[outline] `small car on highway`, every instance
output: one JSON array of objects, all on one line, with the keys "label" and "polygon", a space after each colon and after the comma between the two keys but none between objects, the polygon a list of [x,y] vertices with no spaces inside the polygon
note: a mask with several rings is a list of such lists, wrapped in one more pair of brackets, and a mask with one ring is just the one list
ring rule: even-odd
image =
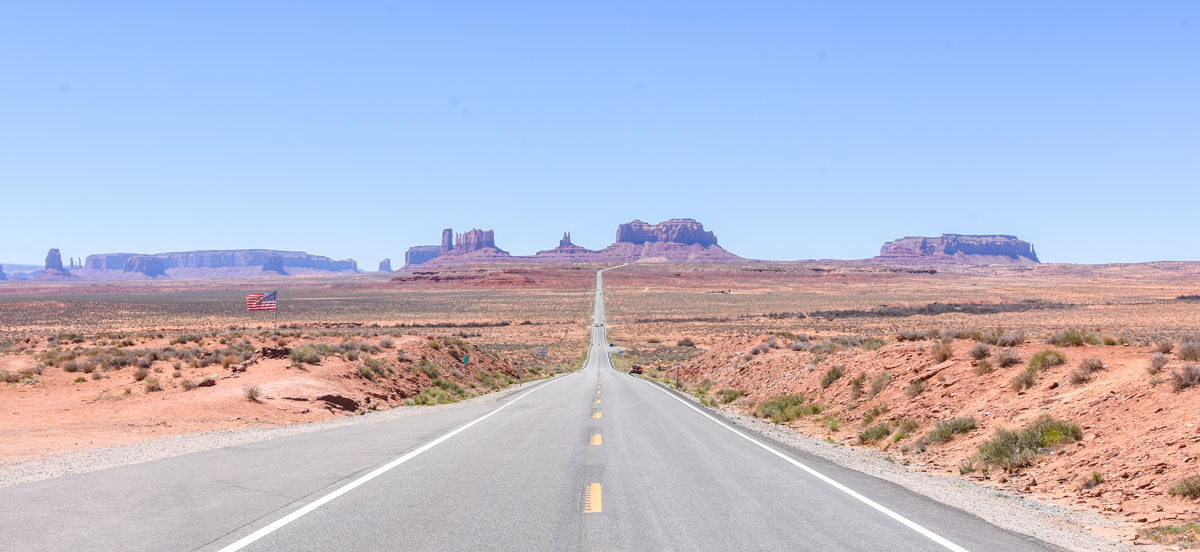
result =
[{"label": "small car on highway", "polygon": [[635,365],[630,368],[629,374],[634,374],[640,374],[639,375],[643,373],[643,369],[641,366]]}]

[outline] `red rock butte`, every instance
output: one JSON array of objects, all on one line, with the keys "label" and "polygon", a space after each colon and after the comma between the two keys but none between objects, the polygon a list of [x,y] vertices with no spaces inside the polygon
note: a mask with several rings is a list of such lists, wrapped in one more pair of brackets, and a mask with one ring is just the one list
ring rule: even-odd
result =
[{"label": "red rock butte", "polygon": [[513,256],[495,246],[494,231],[476,229],[456,235],[454,243],[449,243],[448,236],[454,235],[451,229],[443,230],[441,246],[415,246],[406,253],[406,266],[437,267],[468,263],[495,262],[574,263],[665,262],[687,262],[708,263],[741,262],[746,260],[720,247],[713,232],[705,230],[700,221],[685,219],[669,219],[655,225],[636,220],[618,226],[615,242],[602,250],[591,250],[572,243],[569,232],[564,234],[557,247],[527,256]]}]

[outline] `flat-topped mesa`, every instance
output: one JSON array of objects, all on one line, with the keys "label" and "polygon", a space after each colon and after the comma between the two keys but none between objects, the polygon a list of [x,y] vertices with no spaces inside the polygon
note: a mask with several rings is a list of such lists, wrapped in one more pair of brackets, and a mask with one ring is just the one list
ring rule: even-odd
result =
[{"label": "flat-topped mesa", "polygon": [[379,262],[378,272],[389,273],[393,272],[391,264],[390,258],[385,258]]},{"label": "flat-topped mesa", "polygon": [[151,277],[166,275],[174,277],[212,277],[236,275],[254,275],[262,271],[285,273],[285,268],[291,268],[333,272],[357,272],[357,264],[353,259],[338,260],[296,251],[282,251],[259,249],[240,250],[214,250],[174,252],[151,254],[117,253],[89,255],[82,264],[85,278],[105,278],[117,276],[104,275],[109,272],[140,273]]},{"label": "flat-topped mesa", "polygon": [[650,242],[669,242],[688,245],[713,246],[717,245],[717,239],[714,233],[710,231],[705,231],[702,224],[694,219],[683,218],[681,219],[672,219],[653,225],[637,220],[619,225],[617,231],[616,242],[639,244]]},{"label": "flat-topped mesa", "polygon": [[453,243],[454,235],[453,230],[450,228],[443,229],[440,245],[440,253],[445,253],[455,248]]},{"label": "flat-topped mesa", "polygon": [[970,264],[1026,264],[1039,263],[1033,245],[1012,235],[978,235],[944,234],[938,237],[911,236],[888,242],[881,247],[880,255],[876,259],[881,261],[934,262],[950,262]]}]

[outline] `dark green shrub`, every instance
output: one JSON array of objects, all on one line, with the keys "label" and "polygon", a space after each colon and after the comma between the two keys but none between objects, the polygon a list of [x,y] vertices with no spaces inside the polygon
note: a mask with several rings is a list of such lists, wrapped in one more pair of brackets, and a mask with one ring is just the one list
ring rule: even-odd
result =
[{"label": "dark green shrub", "polygon": [[888,423],[882,422],[858,432],[857,437],[858,444],[866,444],[878,441],[886,437],[892,433],[892,428]]},{"label": "dark green shrub", "polygon": [[972,417],[959,417],[937,423],[935,427],[924,439],[928,444],[941,444],[952,440],[955,435],[965,433],[974,430],[977,426],[976,420]]},{"label": "dark green shrub", "polygon": [[1054,350],[1043,350],[1033,355],[1028,362],[1028,367],[1040,371],[1065,364],[1067,358],[1061,353]]},{"label": "dark green shrub", "polygon": [[768,418],[775,423],[785,423],[797,418],[820,413],[822,408],[814,403],[807,403],[803,395],[791,394],[777,397],[760,404],[757,411],[759,417]]},{"label": "dark green shrub", "polygon": [[991,347],[984,343],[978,343],[969,350],[969,356],[975,360],[983,360],[989,357],[991,353]]}]

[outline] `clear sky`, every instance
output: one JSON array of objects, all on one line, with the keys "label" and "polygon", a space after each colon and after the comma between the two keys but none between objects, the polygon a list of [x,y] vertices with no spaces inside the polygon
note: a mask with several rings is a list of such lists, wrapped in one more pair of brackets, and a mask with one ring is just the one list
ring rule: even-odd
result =
[{"label": "clear sky", "polygon": [[437,243],[442,227],[495,229],[499,246],[519,255],[553,247],[568,229],[578,245],[601,249],[613,240],[617,223],[696,217],[737,255],[777,259],[870,257],[884,241],[906,235],[1007,232],[1033,242],[1044,261],[1077,263],[1200,259],[1200,2],[640,2],[143,2],[47,2],[0,4],[0,261],[39,263],[51,246],[65,255],[264,247],[355,259],[368,270],[386,255],[398,266],[410,245]]}]

